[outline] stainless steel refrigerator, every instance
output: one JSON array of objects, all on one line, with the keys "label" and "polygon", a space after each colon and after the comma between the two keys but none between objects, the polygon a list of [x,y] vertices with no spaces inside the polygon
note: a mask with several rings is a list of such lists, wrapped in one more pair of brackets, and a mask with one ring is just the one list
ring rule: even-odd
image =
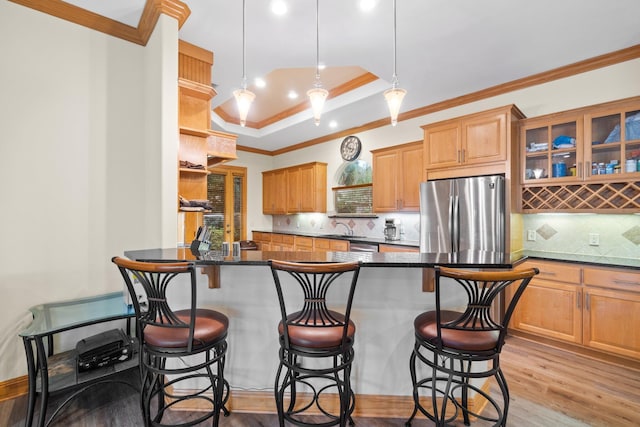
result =
[{"label": "stainless steel refrigerator", "polygon": [[502,175],[484,176],[427,181],[420,184],[420,252],[456,253],[471,250],[495,252],[505,252],[505,181]]}]

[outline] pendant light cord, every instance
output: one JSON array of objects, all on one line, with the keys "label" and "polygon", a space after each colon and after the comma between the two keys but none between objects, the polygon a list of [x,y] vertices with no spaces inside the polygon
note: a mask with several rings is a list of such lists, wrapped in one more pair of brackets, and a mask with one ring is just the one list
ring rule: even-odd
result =
[{"label": "pendant light cord", "polygon": [[242,23],[242,80],[242,88],[246,90],[247,84],[245,69],[245,62],[246,58],[245,49],[246,44],[245,39],[245,22],[246,4],[246,0],[243,0]]},{"label": "pendant light cord", "polygon": [[393,0],[393,65],[392,88],[396,88],[398,84],[396,69],[396,56],[397,58],[396,49],[396,44],[397,46],[396,39],[396,0]]},{"label": "pendant light cord", "polygon": [[319,82],[320,76],[319,55],[319,0],[316,0],[316,81]]}]

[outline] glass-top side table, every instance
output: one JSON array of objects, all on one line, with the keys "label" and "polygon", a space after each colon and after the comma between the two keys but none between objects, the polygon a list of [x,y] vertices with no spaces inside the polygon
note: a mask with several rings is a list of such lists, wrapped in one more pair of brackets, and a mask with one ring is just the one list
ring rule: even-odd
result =
[{"label": "glass-top side table", "polygon": [[[32,323],[19,334],[23,340],[27,361],[29,393],[25,426],[32,426],[37,393],[41,394],[39,415],[37,425],[44,427],[49,393],[78,385],[87,383],[91,386],[118,372],[135,367],[138,363],[137,356],[124,362],[81,373],[77,370],[77,355],[75,350],[54,354],[53,335],[66,331],[91,325],[121,319],[127,319],[127,331],[131,332],[130,321],[135,315],[134,309],[127,304],[123,292],[116,292],[107,294],[72,300],[42,304],[30,308],[33,318]],[[86,387],[75,392],[54,411],[46,425],[50,423],[61,409],[74,397],[86,389]],[[45,338],[47,342],[47,350],[45,351],[44,342]]]}]

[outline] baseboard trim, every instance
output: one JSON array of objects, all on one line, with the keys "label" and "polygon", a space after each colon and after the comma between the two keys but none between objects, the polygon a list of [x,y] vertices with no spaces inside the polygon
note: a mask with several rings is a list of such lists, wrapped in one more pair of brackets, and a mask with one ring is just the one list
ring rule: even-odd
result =
[{"label": "baseboard trim", "polygon": [[28,393],[28,376],[23,376],[0,382],[0,401],[3,401],[13,399],[19,397]]},{"label": "baseboard trim", "polygon": [[[358,394],[356,398],[356,405],[353,416],[358,417],[385,418],[408,418],[413,411],[414,405],[412,396],[378,395],[366,395]],[[273,393],[269,391],[252,391],[232,390],[226,407],[232,412],[245,413],[263,413],[273,414],[277,413]],[[192,401],[185,401],[171,407],[177,410],[194,411],[208,410],[209,409],[199,398]],[[470,411],[479,414],[488,402],[477,393],[469,402]],[[323,407],[330,412],[337,412],[338,401],[328,398],[323,403]],[[488,392],[491,384],[486,380],[482,387],[483,390]],[[311,415],[320,415],[319,411],[310,409],[307,413]],[[303,395],[300,401],[305,401],[308,396]],[[176,395],[188,394],[187,392],[177,393],[173,390]]]}]

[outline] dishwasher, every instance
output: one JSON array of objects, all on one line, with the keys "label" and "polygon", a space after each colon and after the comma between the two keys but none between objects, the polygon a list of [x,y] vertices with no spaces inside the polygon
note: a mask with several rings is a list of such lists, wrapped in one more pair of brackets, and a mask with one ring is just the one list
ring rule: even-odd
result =
[{"label": "dishwasher", "polygon": [[378,245],[376,244],[365,243],[359,242],[351,242],[349,251],[352,252],[378,252]]}]

